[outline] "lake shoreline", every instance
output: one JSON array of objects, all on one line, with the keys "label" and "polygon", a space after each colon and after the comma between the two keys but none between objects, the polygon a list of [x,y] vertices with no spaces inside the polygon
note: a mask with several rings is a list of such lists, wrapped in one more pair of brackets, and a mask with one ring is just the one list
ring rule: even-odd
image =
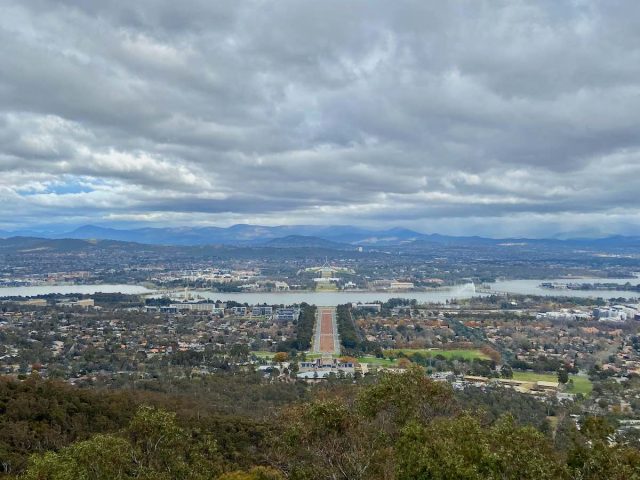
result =
[{"label": "lake shoreline", "polygon": [[[219,292],[203,289],[190,290],[197,300],[235,301],[239,303],[258,304],[291,304],[303,302],[320,305],[334,306],[346,303],[369,303],[377,301],[387,301],[392,298],[404,298],[422,303],[444,303],[476,297],[502,293],[556,297],[601,298],[609,299],[620,298],[622,291],[601,291],[568,290],[558,291],[541,288],[539,279],[505,280],[493,282],[480,292],[476,291],[476,286],[471,282],[457,286],[439,287],[421,290],[382,291],[364,290],[322,291],[298,290],[275,292]],[[100,293],[116,293],[161,297],[166,291],[148,288],[142,285],[116,284],[95,284],[93,285],[55,285],[20,287],[0,287],[0,298],[19,297],[25,298],[45,295],[66,294],[89,295]],[[624,279],[608,279],[608,282],[621,283],[628,282]],[[579,279],[575,276],[572,280],[600,280],[587,277]],[[547,281],[561,281],[564,279],[547,279]]]}]

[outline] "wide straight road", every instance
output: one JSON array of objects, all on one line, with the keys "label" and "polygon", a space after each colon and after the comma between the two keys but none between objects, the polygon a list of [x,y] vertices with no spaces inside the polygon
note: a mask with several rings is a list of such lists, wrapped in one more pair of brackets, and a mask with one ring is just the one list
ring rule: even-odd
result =
[{"label": "wide straight road", "polygon": [[339,340],[337,328],[336,311],[335,307],[318,307],[316,316],[316,320],[313,351],[316,353],[327,354],[340,354],[340,349]]}]

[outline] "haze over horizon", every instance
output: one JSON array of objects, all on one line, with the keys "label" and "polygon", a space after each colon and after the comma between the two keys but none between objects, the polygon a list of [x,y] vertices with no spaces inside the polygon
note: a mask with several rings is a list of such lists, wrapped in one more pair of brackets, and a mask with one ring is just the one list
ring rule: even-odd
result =
[{"label": "haze over horizon", "polygon": [[640,4],[628,1],[454,2],[413,1],[235,2],[12,2],[0,0],[0,171],[0,231],[53,228],[64,232],[85,224],[124,228],[249,224],[266,225],[353,225],[378,229],[404,227],[423,233],[496,237],[593,237],[640,234],[640,32],[637,28]]},{"label": "haze over horizon", "polygon": [[[607,234],[603,235],[556,234],[552,235],[524,236],[520,235],[502,236],[493,234],[479,235],[473,233],[454,235],[397,226],[373,227],[369,228],[355,225],[302,224],[294,225],[277,225],[235,224],[227,226],[217,226],[213,225],[197,226],[184,225],[164,226],[137,223],[130,226],[89,224],[81,225],[36,225],[11,231],[0,230],[0,238],[25,237],[39,237],[53,239],[87,239],[132,241],[138,243],[176,244],[175,239],[180,239],[180,233],[198,236],[195,242],[184,244],[235,244],[243,241],[243,237],[250,235],[252,241],[266,241],[288,237],[296,237],[312,239],[330,239],[335,236],[347,236],[345,243],[357,243],[362,238],[379,239],[384,243],[394,237],[399,243],[432,237],[459,239],[476,237],[480,239],[505,240],[589,240],[640,239],[638,235]],[[215,236],[207,242],[207,232],[223,234],[224,242]],[[154,232],[163,235],[163,240],[149,237]],[[139,239],[136,234],[143,232],[145,237]],[[355,234],[355,241],[347,240]]]}]

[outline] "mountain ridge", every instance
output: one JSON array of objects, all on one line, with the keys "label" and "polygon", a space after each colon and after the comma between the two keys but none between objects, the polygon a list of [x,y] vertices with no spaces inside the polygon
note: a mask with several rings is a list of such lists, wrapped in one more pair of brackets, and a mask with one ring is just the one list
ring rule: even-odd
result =
[{"label": "mountain ridge", "polygon": [[399,227],[380,230],[344,225],[321,226],[307,225],[266,226],[246,224],[238,224],[228,227],[145,227],[133,229],[120,229],[91,225],[84,225],[68,232],[58,233],[40,233],[36,231],[14,232],[0,231],[0,238],[10,238],[17,237],[59,240],[67,239],[82,240],[110,240],[153,245],[188,246],[223,245],[246,246],[269,246],[281,248],[290,246],[305,247],[320,246],[337,249],[360,246],[369,248],[395,246],[460,245],[495,245],[499,246],[538,245],[542,244],[581,247],[609,247],[640,248],[640,237],[616,235],[600,238],[547,239],[533,238],[492,238],[477,236],[455,236],[436,234],[426,234]]}]

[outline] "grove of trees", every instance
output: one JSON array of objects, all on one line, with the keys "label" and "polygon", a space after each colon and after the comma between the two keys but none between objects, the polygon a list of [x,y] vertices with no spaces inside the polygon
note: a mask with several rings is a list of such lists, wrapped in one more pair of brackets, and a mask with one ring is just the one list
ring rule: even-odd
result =
[{"label": "grove of trees", "polygon": [[265,408],[259,416],[224,416],[189,397],[157,393],[81,390],[58,383],[31,378],[23,382],[4,379],[0,385],[0,464],[5,466],[5,477],[29,480],[113,479],[260,480],[360,480],[544,479],[619,480],[640,479],[640,449],[610,442],[613,427],[602,417],[583,417],[579,429],[568,416],[562,422],[562,431],[555,440],[542,408],[531,398],[510,413],[510,405],[520,405],[518,394],[485,398],[480,390],[457,396],[448,384],[431,381],[421,367],[413,366],[401,374],[385,374],[356,385],[349,381],[333,380],[309,391],[310,395],[275,408]]}]

